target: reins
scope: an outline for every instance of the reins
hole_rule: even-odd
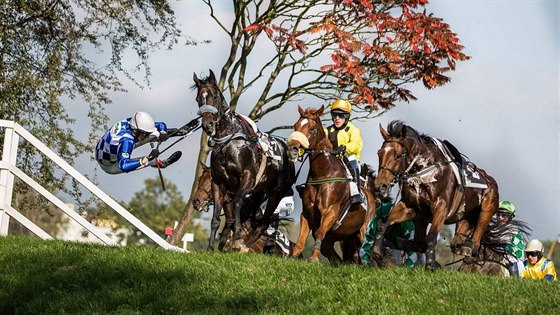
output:
[[[319,185],[334,182],[345,182],[349,181],[349,179],[345,177],[330,177],[332,178],[327,178],[311,180],[307,179],[306,184],[313,185]],[[296,181],[297,179],[306,159],[311,155],[316,153],[329,154],[333,155],[334,151],[330,150],[322,150],[304,149],[305,154],[305,158],[303,158],[300,167],[297,172],[296,175]]]

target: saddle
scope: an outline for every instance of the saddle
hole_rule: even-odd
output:
[[[452,144],[446,140],[441,141],[437,139],[433,138],[436,143],[448,160],[453,162],[457,169],[453,168],[456,176],[462,186],[466,187],[483,189],[488,188],[486,181],[479,173],[475,164],[471,162]]]
[[[277,160],[282,160],[282,153],[278,141],[282,141],[282,139],[278,137],[271,136],[258,130],[258,128],[254,121],[247,117],[241,114],[235,113],[241,122],[242,129],[242,133],[247,136],[247,139],[256,143],[259,148],[265,153],[267,157]]]

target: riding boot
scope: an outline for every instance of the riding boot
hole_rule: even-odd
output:
[[[350,186],[351,202],[353,204],[359,203],[363,203],[364,202],[364,198],[361,192],[360,185],[360,179],[359,170],[357,169],[352,169],[353,173],[354,180],[350,182]]]

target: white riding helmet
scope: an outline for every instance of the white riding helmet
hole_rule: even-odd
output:
[[[138,130],[149,133],[154,136],[159,137],[159,133],[156,127],[155,128],[155,123],[152,117],[148,113],[139,111],[132,117],[130,121],[130,125],[133,130]]]
[[[526,252],[538,252],[543,253],[544,251],[544,247],[542,243],[539,240],[535,239],[533,240],[532,240],[528,243],[526,248],[525,249]]]

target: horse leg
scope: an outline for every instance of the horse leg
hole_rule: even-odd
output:
[[[497,184],[493,181],[489,183],[489,188],[485,190],[482,200],[481,205],[481,209],[476,226],[472,239],[473,255],[477,255],[480,244],[482,237],[486,230],[489,224],[492,217],[498,209],[499,203],[499,196],[497,190]],[[490,177],[484,172],[484,174],[487,179]]]
[[[267,205],[261,222],[258,227],[254,229],[252,236],[247,243],[247,246],[251,246],[251,244],[259,238],[268,228],[271,222],[270,218],[271,218],[279,203],[283,197],[282,194],[277,193],[273,195],[275,196],[270,196],[268,199]]]
[[[327,209],[323,212],[324,214],[321,219],[320,225],[318,229],[314,232],[315,240],[315,244],[313,248],[312,253],[309,259],[310,262],[318,262],[321,251],[322,243],[325,238],[327,233],[332,227],[334,225],[337,218],[335,215],[339,211],[335,211],[334,207],[339,207],[339,205],[332,205],[327,207]]]
[[[343,260],[341,258],[336,251],[334,247],[335,241],[331,238],[326,237],[321,244],[321,253],[332,263],[339,263]]]
[[[223,197],[221,193],[220,187],[216,184],[212,182],[212,189],[214,201],[215,201],[213,215],[212,215],[210,235],[208,247],[207,251],[214,251],[214,245],[217,231],[220,225],[220,214],[223,203]]]
[[[431,226],[429,231],[426,237],[426,269],[433,271],[440,266],[436,259],[436,248],[438,235],[442,228],[446,218],[448,209],[448,205],[441,199],[439,199],[434,208]]]
[[[390,226],[394,224],[399,223],[413,219],[415,216],[415,211],[408,207],[400,200],[393,208],[387,218],[385,222],[379,219],[376,233],[374,239],[374,244],[372,248],[372,252],[371,257],[376,262],[378,266],[383,267],[386,265],[383,259],[383,245],[384,235],[387,230]]]
[[[243,198],[247,193],[241,193],[237,192],[233,199],[234,211],[235,215],[234,226],[234,233],[232,249],[235,251],[244,252],[248,252],[249,248],[245,245],[244,241],[241,237],[242,224],[241,221],[241,212],[242,208]]]
[[[345,240],[341,242],[342,246],[341,245],[343,256],[343,262],[352,262],[358,264],[360,263],[359,250],[361,246],[361,238],[359,233],[355,233],[355,234],[351,236]]]
[[[310,231],[309,225],[307,220],[303,214],[303,212],[300,216],[300,224],[299,235],[296,243],[293,249],[292,253],[292,257],[298,258],[302,258],[301,256],[304,249],[305,243],[309,235]]]
[[[224,214],[226,219],[225,224],[222,230],[219,246],[219,251],[231,251],[231,246],[233,242],[232,237],[232,232],[235,220],[234,213],[233,204],[231,202],[223,204]],[[225,245],[229,244],[229,246]]]
[[[468,244],[468,242],[472,237],[473,230],[468,220],[464,219],[457,222],[456,225],[455,234],[450,244],[452,252],[455,254],[465,256],[472,256],[472,247],[471,249],[472,244]]]

